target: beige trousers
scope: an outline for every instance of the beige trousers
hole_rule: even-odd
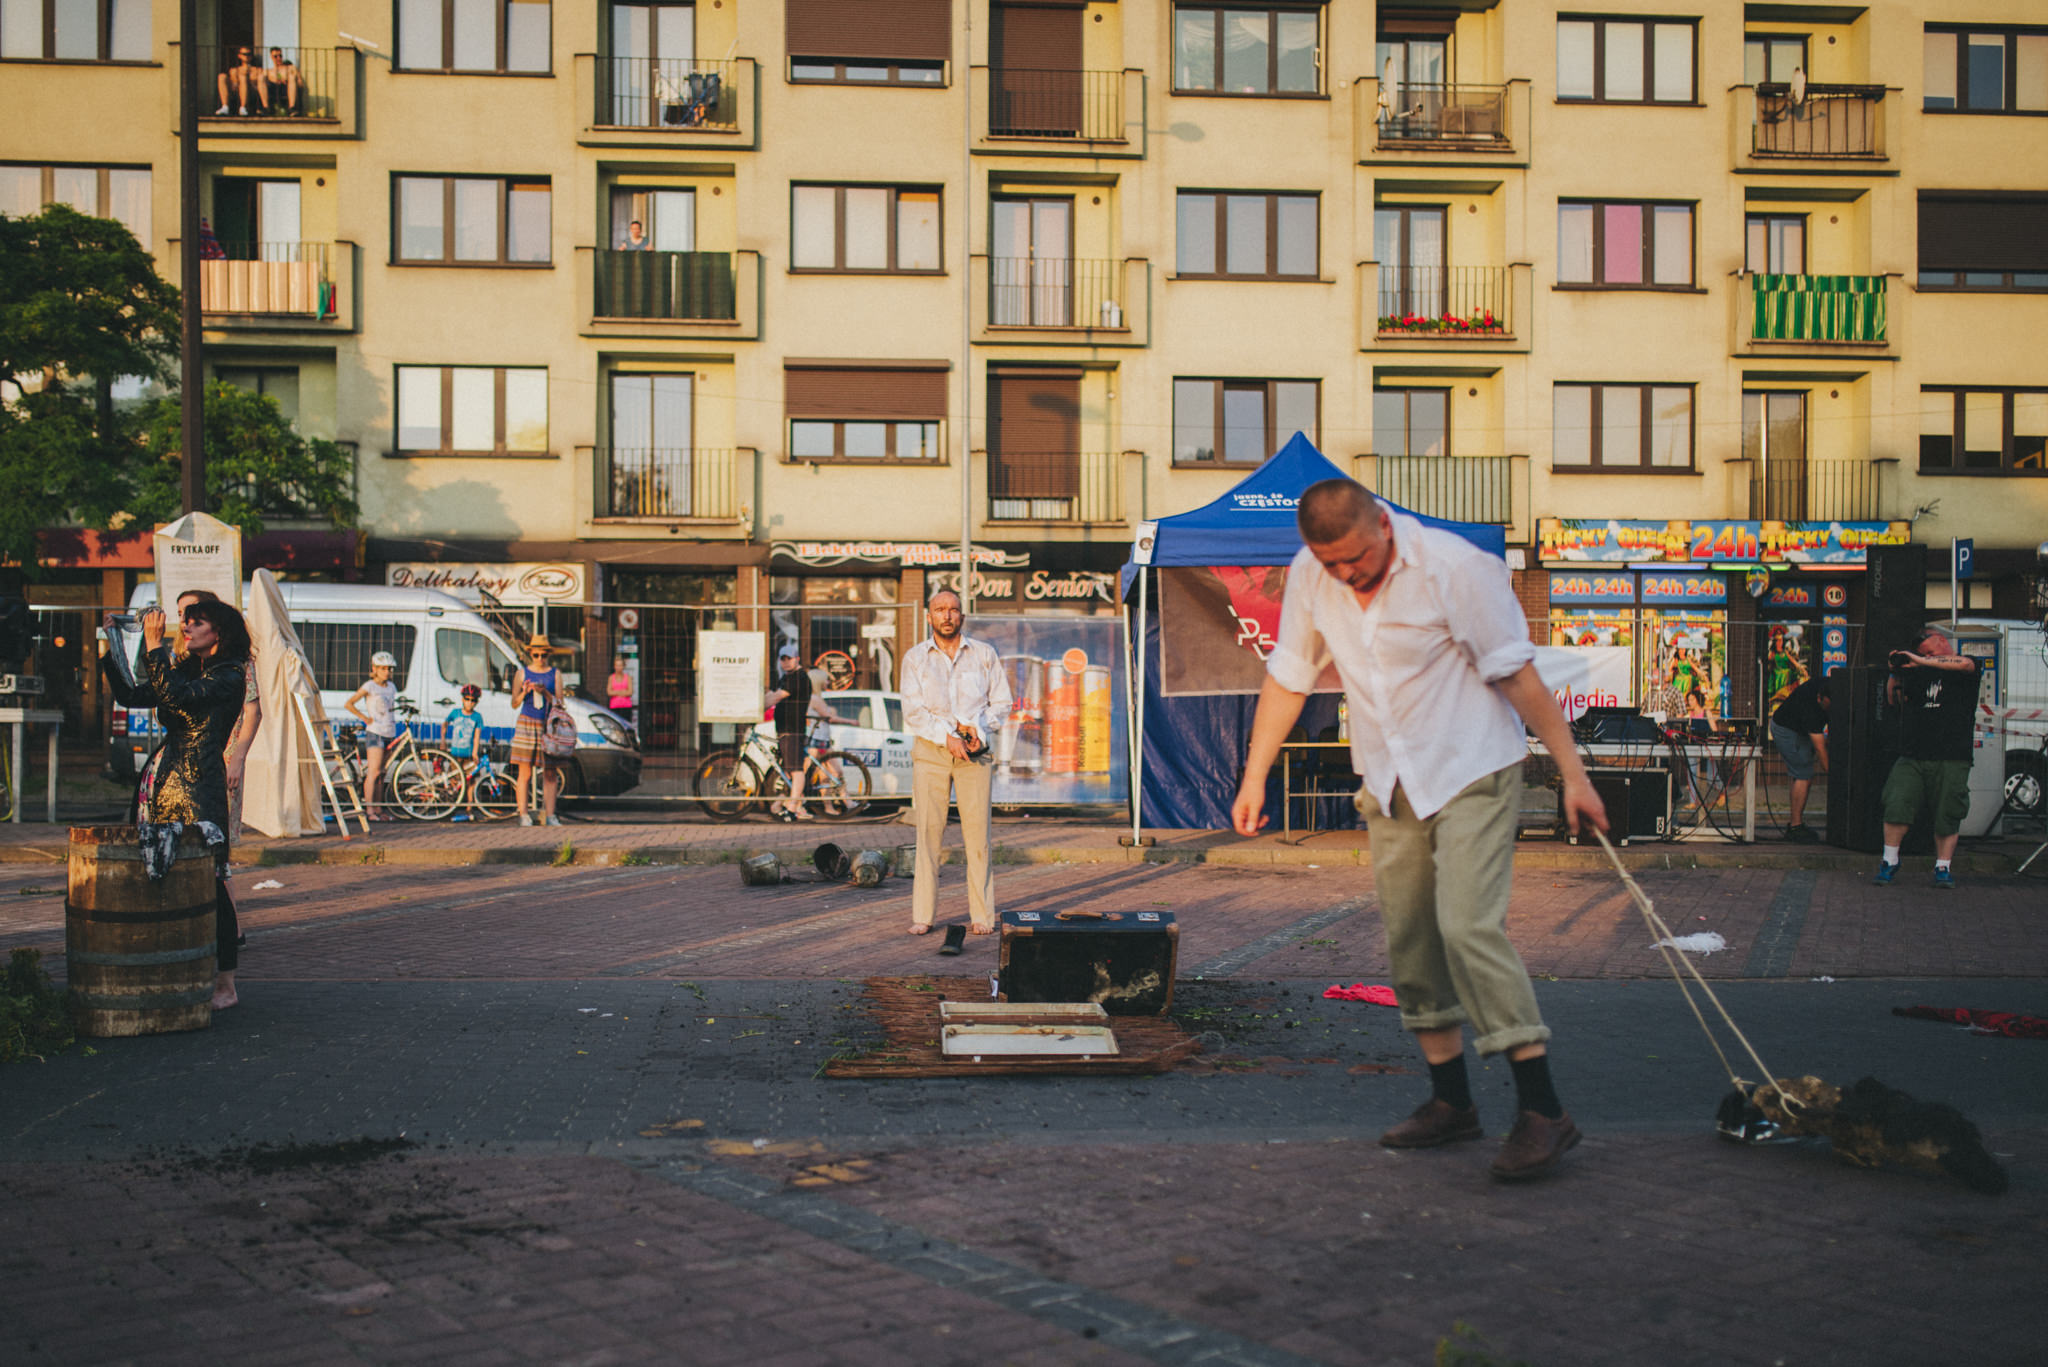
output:
[[[991,801],[993,768],[985,751],[981,760],[955,760],[945,746],[920,738],[913,745],[913,807],[917,836],[913,897],[913,919],[919,925],[933,924],[937,910],[940,857],[946,829],[950,794],[956,792],[966,857],[969,910],[973,924],[992,928],[996,921],[991,864]]]

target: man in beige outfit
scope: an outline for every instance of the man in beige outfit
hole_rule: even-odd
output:
[[[956,794],[966,855],[971,930],[981,936],[995,930],[991,851],[992,736],[1007,720],[1013,698],[1000,657],[990,644],[964,635],[964,614],[958,593],[940,588],[926,602],[930,636],[906,652],[900,673],[906,727],[913,735],[913,806],[917,835],[911,934],[929,934],[937,909],[940,853],[947,823],[949,796]]]

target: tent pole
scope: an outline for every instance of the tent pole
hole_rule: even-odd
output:
[[[1148,666],[1145,639],[1149,623],[1149,566],[1139,565],[1139,615],[1134,641],[1136,654],[1135,683],[1128,712],[1133,719],[1130,725],[1131,762],[1131,834],[1123,843],[1135,848],[1153,843],[1142,835],[1143,730]]]

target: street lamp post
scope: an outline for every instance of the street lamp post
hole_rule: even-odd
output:
[[[196,39],[196,0],[180,0],[179,36],[182,113],[180,124],[180,190],[181,388],[182,502],[185,513],[205,511],[202,332],[201,325],[200,186],[198,150],[198,122],[202,99]]]

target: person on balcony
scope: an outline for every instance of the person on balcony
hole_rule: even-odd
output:
[[[230,115],[232,104],[239,115],[249,115],[252,92],[259,107],[267,112],[268,91],[262,69],[253,64],[251,48],[245,46],[238,47],[232,60],[217,76],[218,107],[215,116]]]
[[[629,223],[626,235],[619,245],[619,250],[634,251],[648,251],[652,249],[651,240],[647,238],[641,221],[635,219]]]
[[[285,56],[281,48],[274,46],[269,49],[269,65],[263,70],[264,104],[266,110],[277,109],[289,116],[302,115],[303,82],[299,68]]]

